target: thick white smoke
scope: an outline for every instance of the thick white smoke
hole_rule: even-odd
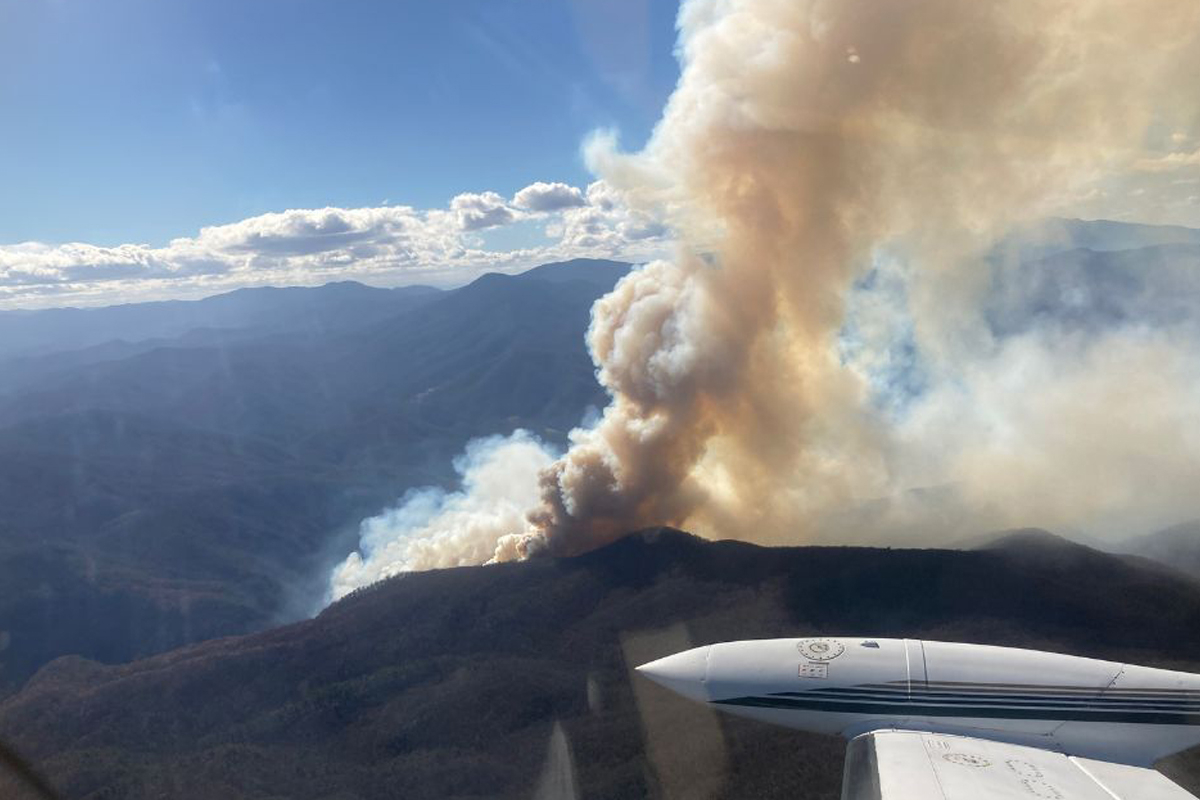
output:
[[[537,501],[537,475],[553,461],[556,454],[528,432],[519,429],[510,436],[474,439],[454,464],[462,489],[451,494],[433,486],[409,491],[393,509],[363,522],[360,533],[360,552],[353,553],[332,572],[328,600],[336,600],[356,588],[402,572],[481,563],[491,558],[500,532],[522,528],[526,510]]]
[[[1200,500],[1192,490],[1200,476],[1200,278],[1200,247],[1101,251],[1073,250],[1047,260],[991,269],[993,280],[977,311],[987,332],[954,358],[928,359],[914,337],[901,277],[877,270],[869,286],[855,291],[842,345],[846,362],[870,384],[880,418],[886,422],[892,454],[893,496],[886,502],[865,503],[817,521],[821,538],[863,541],[950,541],[1006,526],[1038,525],[1068,533],[1120,539],[1200,516]],[[910,487],[936,487],[935,491],[902,492]],[[1148,229],[1142,236],[1163,235],[1165,229]]]
[[[1189,143],[1200,130],[1200,96],[1192,89],[1200,67],[1200,5],[1191,0],[994,0],[687,0],[679,13],[681,79],[648,146],[639,154],[621,154],[602,136],[589,146],[590,163],[632,206],[667,219],[679,238],[676,256],[634,271],[594,307],[588,343],[611,401],[595,427],[574,432],[569,450],[540,473],[540,496],[519,524],[507,518],[483,538],[498,542],[493,558],[584,551],[639,527],[671,523],[714,536],[790,542],[825,533],[844,510],[916,487],[948,485],[976,522],[1087,526],[1116,514],[1133,522],[1200,513],[1194,492],[1200,446],[1193,435],[1200,396],[1195,359],[1169,328],[1122,323],[1099,337],[1085,328],[1059,329],[1034,318],[1024,329],[1005,328],[989,303],[1008,275],[1005,264],[983,257],[999,236],[1023,220],[1062,210],[1140,164],[1158,140]]]

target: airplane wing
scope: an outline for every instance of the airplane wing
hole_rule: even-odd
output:
[[[881,730],[855,737],[848,747],[841,800],[1031,800],[1038,797],[1050,800],[1194,800],[1198,799],[1153,769],[1074,757],[1042,749],[954,735],[897,730]]]

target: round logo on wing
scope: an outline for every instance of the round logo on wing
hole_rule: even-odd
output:
[[[832,639],[806,639],[797,643],[797,648],[802,655],[812,661],[829,661],[844,653],[844,647],[839,641]]]

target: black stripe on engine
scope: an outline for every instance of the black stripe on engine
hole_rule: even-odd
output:
[[[935,705],[923,702],[887,702],[810,696],[811,692],[796,696],[748,696],[714,700],[713,704],[748,707],[821,711],[825,712],[914,717],[956,717],[973,718],[1135,723],[1169,725],[1200,725],[1200,714],[1152,709],[1140,710],[1072,707],[1002,707],[964,702]]]
[[[1022,694],[1030,693],[1049,694],[1093,694],[1105,687],[1097,686],[1037,685],[1025,684],[1008,684],[936,681],[912,681],[913,685],[918,685],[929,691],[939,691],[960,692],[968,690],[1001,694],[1015,693]],[[1156,696],[1167,698],[1194,699],[1200,701],[1200,689],[1143,688],[1131,687],[1119,689],[1109,689],[1104,693],[1138,698]],[[887,690],[906,689],[910,681],[895,681],[890,683],[876,684],[862,684],[860,688]]]
[[[1134,699],[1114,698],[1094,692],[1091,696],[1011,695],[998,696],[986,694],[950,693],[931,693],[914,690],[911,695],[896,691],[887,692],[854,688],[824,688],[801,692],[789,692],[773,693],[773,696],[794,697],[807,697],[811,696],[882,702],[906,702],[910,700],[931,703],[973,704],[1007,706],[1038,706],[1099,707],[1117,709],[1156,709],[1176,711],[1195,711],[1200,714],[1200,701],[1155,699]]]

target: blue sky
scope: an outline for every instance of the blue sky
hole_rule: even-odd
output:
[[[583,186],[591,180],[579,155],[580,142],[592,129],[616,127],[625,146],[638,147],[646,138],[679,74],[673,51],[675,3],[656,0],[453,0],[430,2],[271,0],[0,0],[0,105],[5,115],[0,152],[0,244],[85,242],[99,246],[139,243],[158,247],[207,227],[292,208],[359,207],[396,203],[423,208],[445,207],[457,193],[493,190],[507,197],[536,180]]]
[[[615,131],[623,151],[641,149],[676,85],[675,28],[678,0],[12,0],[0,2],[0,309],[204,296],[245,285],[310,285],[349,278],[377,285],[462,285],[484,271],[517,271],[551,261],[583,256],[640,261],[669,253],[671,233],[650,209],[629,207],[623,194],[588,172],[580,146],[595,131]],[[1126,213],[1124,198],[1159,204],[1145,220],[1193,224],[1200,204],[1199,151],[1186,131],[1171,147],[1140,164],[1133,179],[1100,188],[1067,212],[1090,217]]]

